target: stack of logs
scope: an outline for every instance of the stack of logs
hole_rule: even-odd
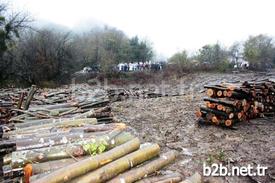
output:
[[[139,99],[154,98],[161,97],[164,96],[160,93],[154,91],[150,91],[142,90],[138,88],[129,89],[119,88],[115,88],[117,89],[111,88],[113,89],[108,89],[108,95],[110,100],[113,101],[120,101],[128,99]]]
[[[153,88],[141,88],[135,87],[133,88],[128,89],[122,88],[111,88],[107,90],[108,95],[110,100],[113,101],[120,101],[128,99],[146,99],[150,98],[167,97],[178,96],[183,95],[177,92],[169,91],[162,90],[164,91],[159,91]]]
[[[126,125],[120,122],[114,118],[107,97],[88,97],[66,100],[61,100],[63,95],[72,95],[66,91],[54,92],[46,94],[40,91],[40,94],[34,86],[27,93],[20,95],[16,95],[15,99],[11,99],[10,105],[1,107],[16,115],[6,116],[5,123],[1,123],[2,132],[0,138],[0,182],[23,182],[27,183],[32,182],[40,183],[67,182],[78,182],[82,183],[91,182],[108,182],[113,183],[118,182],[123,182],[128,183],[137,181],[141,183],[150,182],[172,182],[176,183],[182,181],[182,176],[177,173],[172,173],[160,176],[155,176],[156,172],[172,162],[177,158],[177,151],[169,151],[165,153],[160,153],[160,147],[156,144],[145,143],[141,144],[140,140],[126,131]],[[201,182],[201,178],[199,174],[195,174],[186,182]],[[46,98],[48,104],[44,103]]]
[[[275,82],[268,80],[262,80],[260,81],[246,81],[242,83],[235,84],[229,83],[223,83],[219,85],[215,85],[205,86],[208,97],[203,99],[205,102],[205,107],[200,107],[200,110],[196,111],[196,116],[199,117],[199,123],[221,125],[227,127],[232,127],[232,125],[238,122],[245,121],[259,117],[270,116],[274,116],[275,112]]]
[[[109,103],[108,97],[98,97],[98,98],[86,96],[80,99],[71,97],[72,93],[71,90],[65,90],[45,92],[33,85],[28,91],[15,89],[8,90],[0,96],[0,117],[1,121],[0,126],[0,159],[1,167],[0,171],[2,182],[17,182],[24,175],[24,166],[29,163],[36,163],[66,158],[70,155],[74,156],[74,152],[70,153],[72,151],[87,141],[99,136],[107,135],[114,130],[121,130],[125,128],[125,124],[117,122],[113,117]],[[84,155],[84,152],[79,152],[78,155]],[[125,139],[129,138],[126,133]],[[65,150],[62,155],[63,148]],[[29,182],[28,177],[26,182]]]

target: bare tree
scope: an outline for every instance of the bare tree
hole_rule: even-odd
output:
[[[1,69],[0,76],[0,80],[2,81],[8,77],[9,68],[11,65],[12,60],[7,52],[14,45],[17,38],[19,38],[20,32],[21,31],[27,27],[28,27],[29,22],[31,21],[28,15],[21,12],[13,13],[9,11],[8,5],[2,2],[0,2],[0,71]]]

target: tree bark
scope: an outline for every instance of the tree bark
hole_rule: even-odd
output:
[[[34,95],[37,89],[35,85],[32,85],[30,90],[26,99],[26,101],[24,105],[24,110],[28,110],[29,106]]]
[[[50,123],[40,125],[36,126],[32,126],[21,129],[18,129],[14,131],[9,132],[9,134],[24,134],[29,132],[32,133],[41,131],[46,130],[52,128],[61,128],[76,127],[83,126],[86,124],[97,124],[97,119],[95,118],[86,118],[82,119],[71,119],[63,121],[61,121]]]
[[[154,145],[149,145],[140,149],[121,158],[102,167],[92,172],[88,173],[73,180],[69,182],[72,183],[86,183],[84,182],[100,183],[105,182],[116,176],[121,173],[133,167],[150,159],[158,155],[160,150],[160,147],[156,144],[152,144]]]
[[[90,144],[92,146],[98,146],[104,144],[105,149],[103,150],[107,150],[124,143],[134,138],[129,133],[117,131],[114,131],[104,136],[93,138],[95,139],[89,139],[89,141],[85,141],[72,144],[68,145],[64,145],[45,148],[38,149],[34,150],[18,151],[13,152],[12,155],[12,160],[11,164],[13,168],[21,167],[28,163],[37,163],[67,158],[74,156],[75,157],[87,155],[90,153],[97,153],[95,152],[89,148]],[[96,151],[99,149],[95,149]]]
[[[125,183],[131,183],[136,181],[159,170],[169,164],[175,160],[177,156],[177,152],[175,151],[169,151],[169,152],[162,154],[159,158],[139,167],[128,171],[120,175],[109,181],[107,182],[110,183],[119,183],[122,181]]]
[[[181,174],[177,173],[172,173],[172,174],[157,176],[150,177],[142,179],[138,181],[135,182],[138,183],[157,183],[155,182],[159,183],[163,181],[169,183],[176,183],[181,181],[182,179],[182,178]]]
[[[32,175],[41,174],[49,172],[53,172],[54,171],[72,164],[87,158],[89,157],[85,156],[83,157],[78,157],[77,160],[73,159],[74,158],[69,158],[57,160],[40,163],[32,164],[31,163],[32,167]]]
[[[66,182],[73,179],[74,178],[85,174],[91,171],[123,156],[138,149],[140,145],[140,141],[136,138],[130,141],[123,144],[113,149],[102,154],[85,159],[55,171],[44,177],[33,182],[38,183],[55,183]]]

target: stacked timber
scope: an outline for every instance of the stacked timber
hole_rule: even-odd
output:
[[[64,127],[57,132],[48,133],[48,131],[44,133],[29,135],[16,130],[11,135],[13,140],[8,140],[1,142],[1,148],[12,148],[2,159],[2,182],[19,182],[19,181],[40,183],[45,182],[79,182],[83,183],[87,182],[122,182],[134,182],[154,173],[171,163],[177,158],[177,151],[169,151],[165,153],[160,153],[160,147],[156,144],[140,144],[140,140],[124,130],[127,125],[120,123],[105,124],[97,125],[95,117],[90,119],[73,127],[65,127],[77,130],[66,134],[67,130],[62,131]],[[176,177],[177,182],[181,182],[181,175]],[[91,131],[85,129],[92,129]]]
[[[163,91],[159,91],[155,89],[150,89],[140,88],[134,87],[136,88],[125,89],[127,88],[111,88],[107,90],[108,95],[110,100],[113,101],[120,101],[128,99],[144,99],[153,98],[164,97],[173,96],[177,96],[181,95],[181,94],[177,92],[173,92],[169,91],[170,92]]]
[[[91,95],[91,90],[83,90],[79,88],[72,90],[68,88],[47,90],[41,89],[37,89],[35,85],[27,90],[11,90],[8,95],[1,96],[5,104],[0,107],[1,117],[5,122],[1,123],[0,150],[0,182],[23,182],[27,183],[32,182],[40,183],[45,182],[79,182],[83,183],[88,182],[130,182],[141,181],[150,175],[154,176],[156,172],[171,163],[177,158],[177,151],[169,151],[164,153],[160,153],[160,147],[156,144],[145,143],[141,144],[140,140],[126,131],[126,125],[120,122],[113,117],[110,101],[103,91],[99,94]],[[174,182],[179,182],[183,179],[180,174],[171,174],[166,177]]]
[[[199,122],[202,123],[220,125],[228,127],[232,127],[232,125],[238,122],[245,121],[259,117],[270,116],[274,116],[275,112],[275,82],[267,80],[263,80],[261,81],[246,81],[242,83],[234,84],[228,83],[224,83],[217,85],[212,85],[204,86],[206,89],[207,97],[203,99],[205,103],[205,107],[200,107],[200,110],[196,112],[197,117],[199,117]]]

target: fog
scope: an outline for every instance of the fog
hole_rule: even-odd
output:
[[[160,0],[156,1],[136,0],[117,0],[115,1],[109,0],[20,0],[13,0],[12,5],[15,9],[24,10],[31,14],[39,26],[39,22],[44,25],[48,23],[64,26],[71,30],[80,31],[86,31],[95,26],[102,26],[106,24],[117,28],[124,31],[127,35],[132,36],[137,35],[152,42],[157,54],[169,57],[174,53],[186,49],[191,53],[206,44],[218,42],[225,46],[229,46],[236,41],[245,40],[249,35],[266,34],[274,36],[275,28],[273,24],[275,2],[272,0],[252,0],[248,1],[228,0],[191,0],[187,1],[177,0]]]

